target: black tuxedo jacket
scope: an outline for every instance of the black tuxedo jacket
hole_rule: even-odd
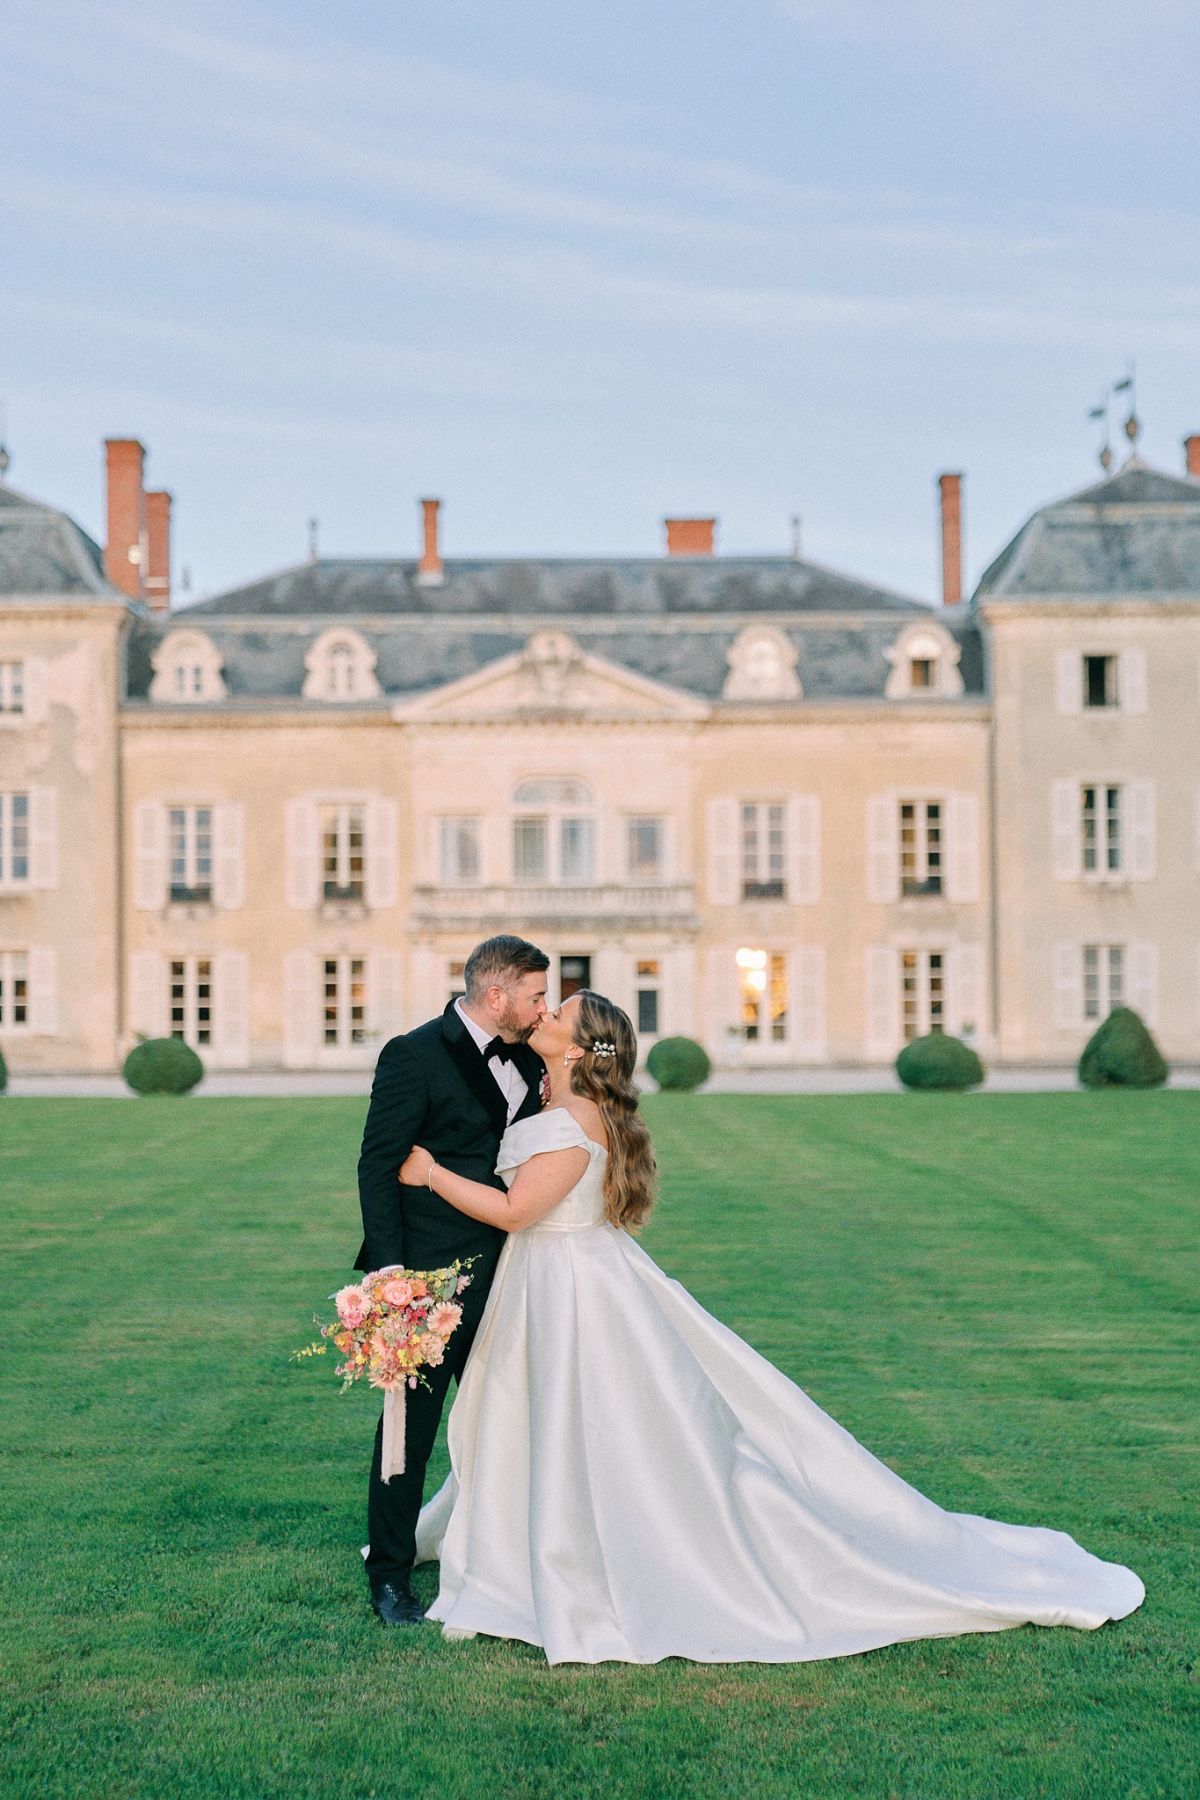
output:
[[[481,1312],[506,1233],[461,1214],[425,1187],[400,1186],[397,1171],[415,1144],[423,1145],[444,1168],[500,1190],[504,1186],[495,1172],[497,1153],[507,1120],[507,1102],[452,1001],[441,1017],[386,1043],[377,1064],[358,1168],[359,1193],[365,1236],[355,1268],[366,1271],[397,1263],[419,1270],[445,1266],[460,1258],[476,1257],[471,1285],[463,1297],[466,1314]],[[540,1112],[540,1082],[545,1064],[527,1045],[514,1046],[514,1061],[529,1090],[515,1118],[521,1119]]]

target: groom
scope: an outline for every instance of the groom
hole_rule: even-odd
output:
[[[399,1186],[397,1172],[415,1144],[422,1144],[446,1169],[497,1188],[504,1186],[494,1172],[500,1140],[509,1123],[538,1113],[544,1064],[525,1042],[545,1012],[547,956],[531,942],[504,934],[478,945],[465,964],[465,997],[450,1003],[441,1017],[387,1043],[378,1060],[357,1171],[365,1238],[355,1267],[365,1272],[394,1264],[425,1271],[474,1257],[460,1324],[449,1339],[444,1362],[424,1371],[429,1384],[405,1393],[405,1472],[382,1482],[382,1419],[376,1433],[368,1496],[369,1546],[366,1565],[374,1609],[384,1624],[415,1625],[425,1616],[409,1585],[426,1468],[452,1375],[459,1380],[482,1314],[506,1234],[459,1213],[427,1189]]]

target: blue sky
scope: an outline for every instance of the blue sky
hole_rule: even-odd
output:
[[[176,493],[176,553],[204,592],[302,558],[310,514],[328,554],[410,554],[417,548],[417,495],[442,495],[447,553],[655,553],[665,513],[717,513],[725,551],[785,550],[798,512],[807,555],[920,595],[935,595],[934,477],[943,468],[965,468],[969,568],[977,573],[1033,507],[1091,479],[1098,440],[1085,412],[1135,356],[1148,459],[1178,470],[1182,435],[1200,426],[1200,8],[1175,0],[630,0],[241,4],[44,1],[7,10],[0,28],[0,374],[15,485],[64,505],[101,532],[100,439],[134,433],[150,446],[149,480]]]

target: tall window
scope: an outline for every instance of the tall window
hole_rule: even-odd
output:
[[[660,966],[658,960],[638,960],[637,965],[637,1030],[640,1035],[656,1035],[659,1031],[659,988]]]
[[[627,864],[629,877],[636,880],[652,880],[661,876],[664,864],[664,820],[654,817],[630,818],[627,823]]]
[[[1118,669],[1118,657],[1110,655],[1106,656],[1087,655],[1083,657],[1083,703],[1086,708],[1115,708],[1119,702],[1117,677]]]
[[[781,899],[785,897],[785,809],[782,804],[772,803],[766,804],[744,803],[741,807],[741,862],[743,899]]]
[[[365,959],[345,956],[323,959],[323,1041],[325,1046],[343,1048],[365,1042],[367,1037]]]
[[[28,959],[24,952],[0,952],[0,1030],[18,1030],[27,1028],[29,1020]]]
[[[907,950],[901,952],[901,1008],[903,1035],[906,1042],[946,1029],[946,958],[944,952],[927,950]]]
[[[212,809],[205,807],[193,808],[171,808],[169,816],[170,844],[170,898],[172,902],[209,903],[212,893]]]
[[[479,881],[481,868],[480,843],[480,820],[476,817],[448,817],[441,820],[440,828],[442,881],[451,884],[471,884]]]
[[[24,710],[24,665],[21,661],[0,662],[0,713],[21,714]]]
[[[1107,787],[1084,787],[1081,791],[1082,821],[1082,861],[1084,874],[1102,875],[1121,871],[1122,865],[1121,812],[1121,789],[1117,786]]]
[[[1083,975],[1084,1015],[1087,1020],[1103,1020],[1112,1011],[1123,1004],[1124,982],[1124,951],[1121,945],[1089,945],[1083,947]]]
[[[736,962],[741,1000],[743,1035],[748,1042],[785,1042],[787,1038],[788,984],[786,956],[757,948],[743,947],[736,952]]]
[[[189,957],[170,961],[170,1035],[185,1042],[195,1050],[212,1043],[213,999],[211,960],[205,958]]]
[[[365,865],[365,814],[363,806],[331,805],[321,808],[321,830],[323,897],[327,901],[361,901],[364,893]]]
[[[519,882],[587,883],[594,879],[594,823],[591,792],[585,783],[569,778],[535,778],[518,785],[513,799],[517,810],[513,820],[513,878]]]
[[[25,793],[0,793],[0,884],[15,885],[26,883],[29,878],[29,846],[30,824],[29,796]]]
[[[939,896],[943,891],[943,808],[939,801],[900,801],[899,814],[901,893],[903,897]]]

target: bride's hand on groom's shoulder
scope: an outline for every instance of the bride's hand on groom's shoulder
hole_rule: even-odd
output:
[[[435,1165],[435,1159],[422,1146],[414,1146],[399,1170],[399,1181],[402,1185],[421,1187],[426,1186],[430,1169]]]

